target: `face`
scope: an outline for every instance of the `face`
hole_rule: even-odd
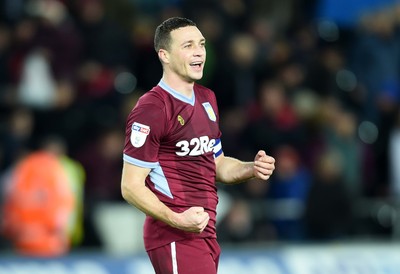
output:
[[[206,56],[205,43],[205,39],[197,27],[191,26],[180,28],[171,32],[171,44],[169,50],[160,50],[165,68],[170,72],[176,75],[183,80],[187,82],[193,82],[202,78]]]

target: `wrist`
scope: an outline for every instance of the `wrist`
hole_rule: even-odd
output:
[[[180,215],[177,213],[171,210],[168,210],[167,213],[167,223],[172,227],[178,228],[180,226],[177,224],[181,223],[179,221]]]
[[[255,162],[249,162],[248,165],[248,175],[249,173],[248,179],[252,179],[256,178]]]

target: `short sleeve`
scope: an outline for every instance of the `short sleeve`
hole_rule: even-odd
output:
[[[132,110],[127,119],[126,126],[126,131],[124,153],[124,161],[140,166],[150,168],[155,167],[158,161],[158,153],[161,139],[164,134],[165,126],[165,118],[166,120],[164,109],[162,105],[144,101],[139,101],[136,107]]]

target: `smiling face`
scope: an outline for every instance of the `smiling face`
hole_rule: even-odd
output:
[[[166,74],[170,77],[177,78],[187,83],[191,83],[202,78],[203,74],[203,70],[206,58],[205,39],[197,27],[193,26],[186,26],[174,30],[170,32],[170,43],[167,49],[160,49],[158,53],[161,61],[162,61],[164,69],[164,74]]]

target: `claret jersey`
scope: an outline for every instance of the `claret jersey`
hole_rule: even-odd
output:
[[[212,91],[198,84],[194,85],[193,96],[189,98],[183,96],[168,86],[162,80],[158,85],[141,97],[136,105],[128,116],[126,127],[126,138],[123,159],[128,163],[142,167],[150,168],[151,172],[146,180],[146,186],[153,191],[162,202],[175,212],[182,212],[193,206],[203,206],[210,216],[210,220],[205,230],[199,234],[186,232],[173,228],[147,215],[144,227],[144,240],[146,249],[150,250],[181,239],[200,237],[216,237],[215,225],[216,221],[216,208],[218,201],[215,179],[216,174],[214,158],[219,156],[223,152],[220,140],[221,134],[218,123],[219,117],[215,95]]]

